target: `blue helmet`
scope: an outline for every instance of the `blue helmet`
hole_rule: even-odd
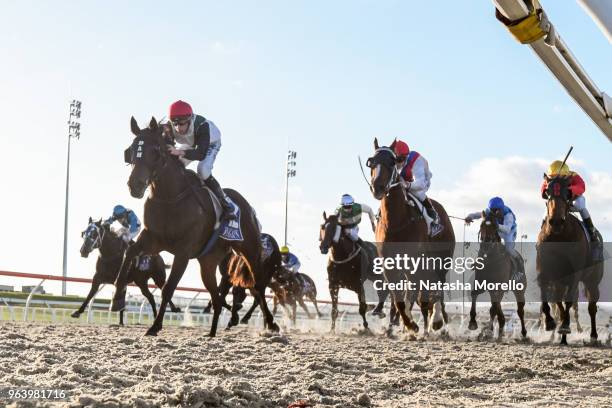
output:
[[[113,216],[116,217],[120,217],[126,214],[127,213],[127,209],[124,206],[120,205],[116,205],[113,209]]]
[[[503,199],[499,197],[494,197],[489,200],[488,206],[489,210],[499,209],[502,210],[506,207],[505,206]]]

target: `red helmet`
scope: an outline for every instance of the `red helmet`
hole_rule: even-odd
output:
[[[394,145],[394,151],[396,155],[396,156],[403,157],[408,155],[410,150],[409,151],[409,146],[404,142],[400,140],[397,140]]]
[[[193,115],[193,111],[191,106],[188,103],[181,100],[178,100],[170,105],[169,112],[169,116],[170,120],[173,120],[179,118],[185,117],[189,117]]]

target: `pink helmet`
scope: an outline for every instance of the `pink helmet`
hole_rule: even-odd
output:
[[[192,117],[193,113],[192,107],[188,103],[181,100],[178,100],[170,105],[169,112],[169,116],[170,120],[181,118]]]

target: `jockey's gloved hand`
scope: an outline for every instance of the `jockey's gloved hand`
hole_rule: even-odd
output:
[[[130,238],[128,234],[124,234],[122,237],[123,241],[127,244],[129,244],[130,240]]]
[[[465,217],[465,222],[468,226],[469,225],[473,222],[473,220],[470,216],[466,216],[468,217]]]

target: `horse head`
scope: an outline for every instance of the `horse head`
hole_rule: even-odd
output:
[[[134,117],[131,117],[131,130],[135,137],[131,145],[125,150],[124,155],[125,162],[132,165],[132,170],[128,181],[128,185],[131,195],[136,198],[142,198],[146,189],[150,184],[155,182],[160,171],[167,163],[170,156],[166,148],[167,139],[163,135],[163,131],[162,127],[158,125],[157,121],[152,117],[148,127],[141,130]]]
[[[545,222],[545,226],[550,229],[550,231],[556,234],[562,231],[568,219],[569,213],[571,206],[571,192],[569,188],[569,178],[565,177],[549,177],[545,175],[545,178],[547,182],[547,187],[543,194],[547,201],[547,214]]]
[[[501,242],[501,238],[498,232],[499,228],[499,221],[496,215],[492,212],[488,212],[482,211],[482,221],[480,226],[479,233],[480,241],[486,243],[490,243]]]
[[[81,247],[80,252],[82,257],[87,258],[92,251],[101,247],[102,243],[105,233],[105,228],[102,224],[102,220],[96,221],[94,222],[91,217],[89,217],[88,226],[81,234],[84,241]]]
[[[399,181],[399,177],[396,166],[396,162],[397,158],[394,152],[393,148],[395,140],[391,146],[387,147],[386,146],[380,147],[376,138],[374,141],[374,146],[375,150],[374,155],[367,160],[366,164],[371,170],[371,190],[375,198],[379,200],[383,198],[389,191]]]

